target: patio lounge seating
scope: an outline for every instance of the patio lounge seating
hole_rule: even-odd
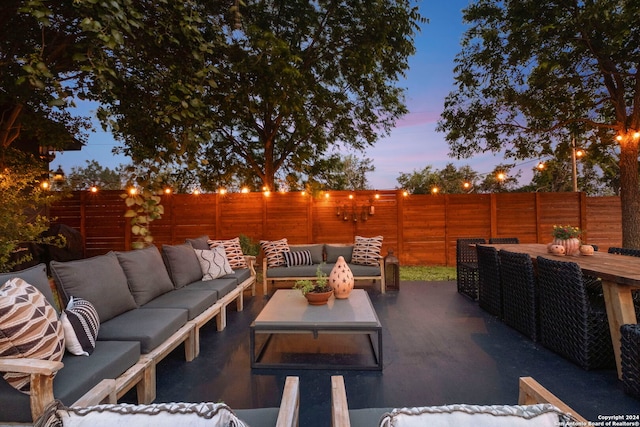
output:
[[[457,239],[456,250],[456,261],[457,283],[458,292],[474,300],[478,299],[478,283],[479,279],[478,272],[478,263],[476,249],[470,245],[477,244],[482,244],[487,242],[484,238],[461,238]]]
[[[361,427],[368,426],[393,427],[423,425],[448,426],[504,426],[521,425],[571,425],[566,423],[572,421],[577,425],[588,425],[587,421],[531,377],[522,377],[519,381],[519,393],[518,406],[510,405],[466,405],[462,404],[442,406],[411,408],[377,408],[349,409],[343,376],[332,376],[332,427]]]
[[[101,393],[95,395],[93,401],[85,400],[69,408],[57,401],[50,405],[40,419],[36,421],[35,427],[58,427],[84,425],[95,427],[110,427],[116,425],[149,426],[159,427],[188,425],[193,427],[204,426],[241,426],[248,425],[254,427],[294,427],[298,425],[299,402],[299,377],[287,377],[285,383],[279,408],[232,409],[223,403],[202,402],[198,403],[164,403],[143,405],[99,403],[105,399],[110,400],[109,396],[115,393],[115,380],[104,380],[101,384]]]
[[[570,360],[586,370],[613,367],[615,363],[604,299],[601,295],[588,292],[581,269],[576,263],[553,260],[538,256],[537,261],[540,304],[540,338],[543,345]]]

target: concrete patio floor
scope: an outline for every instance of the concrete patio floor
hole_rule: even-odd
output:
[[[251,370],[249,358],[249,327],[269,298],[262,295],[246,296],[244,312],[229,311],[227,329],[217,333],[214,321],[202,330],[200,356],[192,362],[185,363],[183,351],[179,348],[157,366],[157,402],[182,401],[224,401],[234,409],[278,406],[286,375],[300,376],[300,427],[328,427],[330,423],[330,375],[344,375],[350,408],[438,405],[456,403],[483,404],[516,404],[518,397],[518,377],[530,375],[589,420],[598,422],[599,416],[640,414],[640,401],[625,394],[614,370],[586,371],[532,341],[485,312],[473,301],[457,293],[455,282],[403,282],[399,291],[382,295],[372,289],[368,291],[383,327],[384,368],[382,372],[334,370]],[[131,394],[124,397],[126,402],[134,398]]]

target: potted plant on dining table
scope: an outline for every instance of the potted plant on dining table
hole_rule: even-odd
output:
[[[307,300],[310,305],[322,305],[326,304],[333,293],[333,289],[329,286],[327,275],[321,270],[321,266],[319,266],[316,271],[316,279],[314,280],[307,279],[297,280],[292,288],[300,290]]]
[[[564,248],[564,254],[572,256],[576,256],[580,254],[581,239],[580,239],[582,232],[580,228],[567,225],[554,225],[553,228],[552,235],[554,239],[549,245],[549,251],[555,254],[554,250],[559,246]]]

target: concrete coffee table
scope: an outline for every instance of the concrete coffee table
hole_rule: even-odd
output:
[[[250,327],[251,368],[355,369],[364,370],[382,370],[382,331],[381,325],[367,293],[361,289],[354,289],[348,299],[336,299],[332,296],[327,305],[315,306],[309,305],[299,290],[277,290]]]

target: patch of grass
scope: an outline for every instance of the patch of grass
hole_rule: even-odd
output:
[[[400,266],[400,281],[452,281],[456,280],[456,267],[434,266]]]

